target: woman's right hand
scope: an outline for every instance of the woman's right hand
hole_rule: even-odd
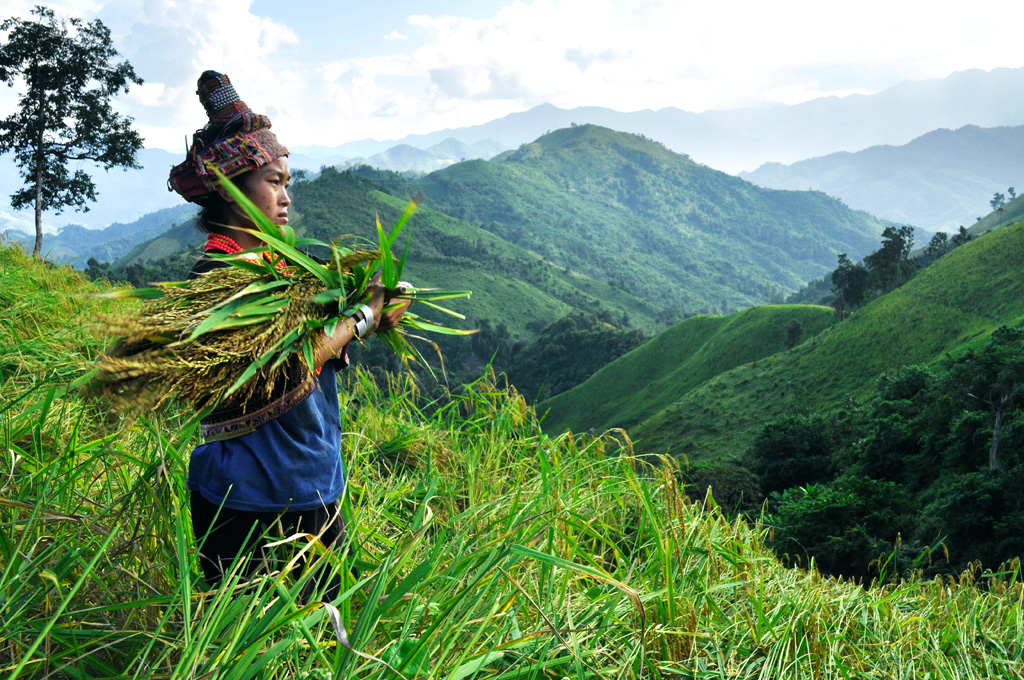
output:
[[[382,311],[387,299],[387,289],[382,285],[379,273],[376,273],[366,287],[366,292],[362,304],[366,304],[371,308],[373,315],[372,331],[367,333],[367,337],[378,329],[383,315]]]
[[[331,359],[343,355],[346,347],[352,340],[357,338],[357,316],[350,316],[341,321],[330,336],[325,334],[315,352],[314,367],[318,368]],[[373,312],[373,321],[369,328],[364,330],[363,337],[367,337],[377,330],[383,315],[383,309],[387,299],[387,291],[381,283],[379,275],[375,275],[367,285],[361,305],[367,305]]]
[[[396,327],[400,323],[406,312],[412,303],[412,299],[399,297],[405,292],[405,287],[401,284],[394,289],[386,290],[385,301],[385,309],[382,313],[378,326],[377,331],[386,331]]]

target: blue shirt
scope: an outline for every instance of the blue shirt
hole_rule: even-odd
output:
[[[275,512],[309,510],[337,500],[343,492],[345,483],[340,449],[341,437],[340,413],[334,362],[326,362],[317,378],[317,386],[307,398],[280,416],[257,427],[254,431],[233,438],[205,443],[193,449],[189,467],[188,488],[199,493],[211,503],[238,510]]]

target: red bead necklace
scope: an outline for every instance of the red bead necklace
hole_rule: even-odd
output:
[[[243,250],[235,240],[227,236],[215,233],[210,233],[205,247],[205,251],[218,250],[230,254],[240,253]]]
[[[243,252],[243,248],[232,238],[225,235],[214,233],[209,233],[204,249],[207,252],[214,250],[223,252],[227,254],[235,254]],[[252,261],[258,261],[260,257],[255,254],[250,253],[242,256],[245,259]],[[279,259],[276,264],[276,268],[283,268],[286,264],[283,259]],[[262,255],[264,259],[269,259],[269,253],[263,251]]]

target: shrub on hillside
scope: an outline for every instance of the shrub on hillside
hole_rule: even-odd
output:
[[[774,545],[777,555],[802,556],[798,563],[807,565],[812,557],[820,570],[828,573],[866,579],[872,574],[872,564],[881,556],[892,552],[900,537],[909,534],[913,508],[901,487],[895,483],[862,477],[848,476],[827,484],[815,484],[787,490],[775,498],[773,503],[778,509],[767,519],[774,529]]]
[[[792,487],[825,481],[831,478],[831,454],[832,448],[829,422],[825,417],[818,415],[791,414],[765,424],[755,439],[749,451],[750,467],[759,478],[765,493],[780,491]]]
[[[695,464],[686,469],[683,474],[686,494],[696,503],[702,502],[707,496],[709,488],[715,502],[728,517],[740,513],[753,517],[760,511],[763,492],[757,475],[747,467],[741,464],[730,462],[713,463]]]

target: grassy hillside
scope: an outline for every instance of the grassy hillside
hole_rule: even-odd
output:
[[[652,470],[633,457],[625,440],[545,437],[524,401],[482,380],[431,417],[425,417],[408,385],[397,382],[384,391],[352,373],[342,398],[349,481],[344,508],[355,555],[324,554],[312,536],[291,536],[278,549],[305,549],[345,581],[342,595],[331,604],[299,595],[309,576],[289,567],[243,584],[235,575],[211,590],[199,576],[184,481],[196,429],[169,412],[131,423],[103,416],[66,389],[100,344],[79,331],[84,320],[127,310],[79,293],[96,289],[71,271],[44,266],[9,248],[0,253],[4,399],[0,447],[12,457],[0,499],[0,606],[0,667],[7,678],[97,677],[185,679],[406,678],[810,678],[1019,677],[1023,671],[1020,573],[966,574],[958,582],[909,579],[898,585],[859,585],[781,566],[762,544],[765,529],[723,519],[711,498],[693,503],[682,494],[670,466]]]
[[[974,238],[990,232],[1016,223],[1024,219],[1024,194],[1009,201],[999,209],[988,213],[969,227],[968,231]]]
[[[184,250],[191,245],[204,242],[204,236],[195,228],[191,212],[187,218],[153,237],[137,245],[113,263],[114,267],[124,267],[136,263],[143,264],[171,256]]]
[[[791,305],[752,308],[729,316],[699,316],[682,321],[645,344],[604,367],[584,383],[539,405],[538,412],[546,413],[544,424],[546,432],[557,432],[572,429],[578,432],[590,429],[631,428],[663,408],[663,404],[671,404],[699,385],[719,374],[741,365],[784,351],[791,342],[802,342],[819,333],[833,321],[834,313],[829,307]],[[786,330],[793,321],[799,324],[799,333],[790,340]]]
[[[815,192],[783,192],[768,190],[698,164],[646,138],[587,125],[552,132],[493,161],[464,162],[434,173],[415,183],[439,210],[474,223],[553,262],[609,282],[640,297],[686,313],[730,311],[761,303],[793,290],[832,267],[839,251],[863,256],[875,246],[883,226],[866,214],[853,212],[836,200]]]
[[[1001,324],[1014,324],[1024,318],[1024,281],[1020,276],[1024,263],[1024,222],[978,238],[948,254],[902,287],[867,304],[848,319],[793,350],[729,371],[703,384],[631,430],[641,450],[718,457],[741,452],[761,424],[784,413],[839,406],[847,396],[857,398],[867,394],[879,375],[904,365],[928,363],[984,337]]]

